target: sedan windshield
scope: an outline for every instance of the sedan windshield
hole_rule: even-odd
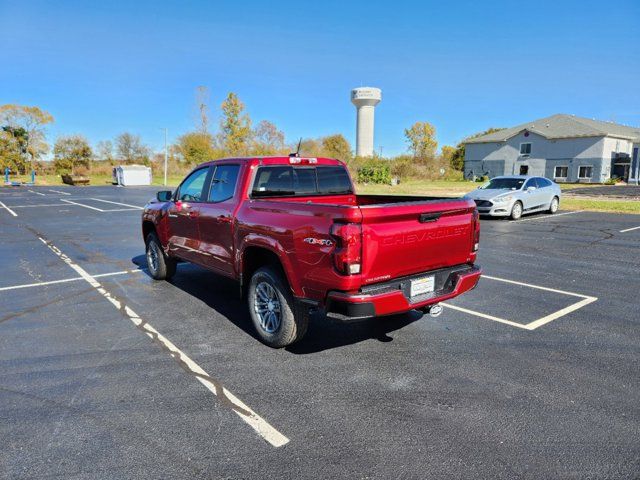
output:
[[[519,190],[523,186],[525,179],[519,178],[494,178],[485,185],[479,188],[486,190],[501,189]]]

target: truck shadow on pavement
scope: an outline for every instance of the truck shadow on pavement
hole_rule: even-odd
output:
[[[305,337],[297,343],[285,348],[288,352],[299,355],[309,354],[353,344],[372,339],[385,343],[392,342],[393,338],[389,334],[421,319],[424,315],[416,310],[405,314],[351,321],[343,321],[329,317],[320,313],[311,314],[309,327]],[[191,264],[181,264],[176,275],[169,281],[172,285],[204,303],[259,342],[247,310],[245,300],[240,298],[238,283],[232,280]],[[132,258],[132,262],[143,269],[147,275],[145,255],[140,255]]]

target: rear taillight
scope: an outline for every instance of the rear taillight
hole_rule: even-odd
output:
[[[479,247],[480,233],[480,229],[479,214],[477,209],[474,209],[472,216],[472,251],[474,252],[478,251]]]
[[[336,240],[336,246],[333,253],[333,258],[335,267],[340,274],[347,275],[352,275],[361,273],[362,263],[362,229],[360,224],[347,223],[345,224],[337,223],[332,225],[331,232],[331,236]]]

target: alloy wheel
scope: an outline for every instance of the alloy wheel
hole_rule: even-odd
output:
[[[257,284],[256,289],[254,303],[254,309],[259,319],[260,327],[266,332],[270,334],[274,333],[280,328],[281,322],[281,304],[277,293],[275,289],[270,283],[264,281]]]
[[[159,254],[157,245],[153,241],[149,243],[147,250],[147,257],[148,265],[152,272],[157,272],[159,264]]]

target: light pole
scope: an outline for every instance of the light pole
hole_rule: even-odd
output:
[[[167,176],[168,156],[167,141],[168,129],[166,128],[160,128],[165,131],[164,132],[164,181],[163,185],[166,186],[167,184]]]

